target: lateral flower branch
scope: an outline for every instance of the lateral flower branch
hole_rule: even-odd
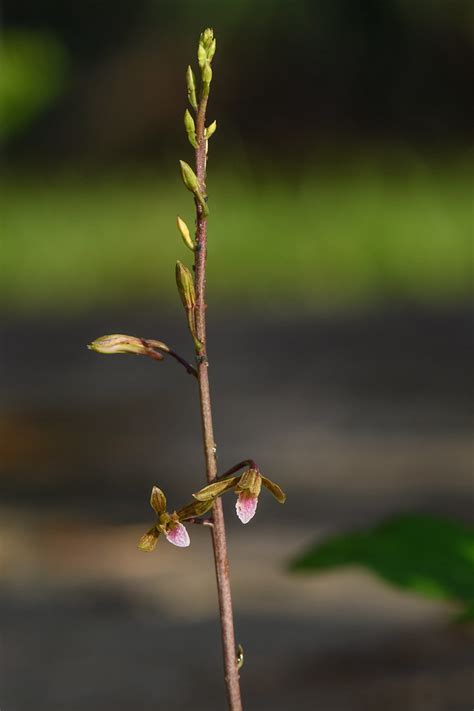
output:
[[[186,188],[193,196],[195,211],[195,232],[193,237],[187,223],[178,215],[177,227],[184,245],[193,254],[194,262],[191,269],[178,259],[175,270],[177,287],[184,309],[195,352],[195,366],[162,341],[120,334],[103,336],[93,341],[88,348],[102,354],[129,354],[146,356],[159,363],[169,356],[175,360],[197,379],[202,427],[202,436],[207,484],[192,495],[195,500],[176,510],[168,511],[166,496],[160,488],[153,486],[149,503],[157,516],[155,522],[140,539],[138,546],[141,551],[150,552],[154,550],[160,536],[176,546],[183,548],[190,546],[190,538],[185,523],[192,524],[201,523],[208,527],[212,537],[220,616],[225,681],[229,711],[242,711],[239,675],[243,662],[243,647],[235,644],[235,639],[225,527],[221,496],[231,490],[237,495],[236,512],[242,523],[248,523],[255,514],[262,486],[269,490],[279,503],[284,503],[286,498],[281,488],[261,473],[253,459],[243,460],[218,477],[209,380],[209,366],[206,327],[206,278],[208,202],[206,183],[206,173],[209,141],[218,128],[215,120],[206,127],[206,113],[213,73],[212,64],[216,49],[216,40],[212,29],[208,28],[200,36],[197,55],[200,77],[198,83],[191,67],[186,72],[187,94],[191,110],[186,109],[184,116],[184,128],[189,141],[195,152],[194,169],[184,160],[179,161],[182,180]]]

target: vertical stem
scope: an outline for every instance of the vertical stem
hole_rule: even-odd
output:
[[[196,239],[195,262],[195,285],[196,297],[195,318],[197,337],[202,345],[197,354],[197,364],[204,449],[207,479],[210,484],[217,476],[216,447],[214,437],[209,380],[206,335],[206,304],[205,299],[207,243],[207,219],[199,202],[196,199]],[[234,711],[241,711],[242,707],[236,651],[225,525],[221,498],[214,502],[212,535],[219,605],[224,663],[224,671],[229,710]],[[196,171],[202,195],[206,196],[206,176],[207,142],[204,136],[207,101],[207,96],[203,95],[198,107],[196,125],[196,134],[198,145],[196,152]]]

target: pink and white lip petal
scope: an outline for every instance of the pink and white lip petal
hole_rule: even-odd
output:
[[[237,515],[241,522],[244,524],[248,523],[254,516],[256,512],[258,501],[258,497],[251,494],[247,491],[243,491],[238,496],[236,504],[236,509]]]
[[[190,544],[190,538],[186,528],[183,524],[178,523],[166,533],[166,539],[171,543],[176,546],[181,547],[188,547]]]

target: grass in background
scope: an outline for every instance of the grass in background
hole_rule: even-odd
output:
[[[211,178],[209,186],[211,212],[209,286],[219,298],[275,305],[289,297],[294,304],[312,307],[370,303],[392,299],[407,299],[419,301],[463,299],[468,296],[471,285],[470,243],[473,229],[472,173],[468,167],[460,165],[431,172],[419,168],[390,173],[374,167],[308,174],[285,181],[270,175],[242,178],[223,173]],[[115,175],[86,178],[63,177],[52,180],[36,176],[22,179],[4,177],[1,184],[0,227],[2,238],[2,276],[0,290],[3,306],[9,309],[68,308],[80,309],[102,304],[173,298],[175,258],[188,258],[171,216],[178,213],[192,225],[192,206],[183,191],[177,171],[166,184],[156,175],[131,172],[126,178]],[[164,166],[161,175],[169,173],[169,166]]]

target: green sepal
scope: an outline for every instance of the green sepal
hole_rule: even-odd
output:
[[[241,477],[237,476],[236,477],[232,477],[218,481],[212,483],[193,494],[193,497],[200,501],[206,501],[213,500],[228,490],[233,488],[237,483]]]
[[[150,504],[151,506],[158,516],[166,511],[166,507],[167,503],[166,501],[166,497],[162,490],[157,487],[158,486],[153,486],[150,498]]]
[[[138,547],[141,551],[148,552],[152,552],[156,546],[160,533],[155,525],[143,535],[140,539],[138,543]]]
[[[262,484],[266,487],[275,498],[280,504],[284,504],[286,500],[286,495],[280,487],[280,486],[275,483],[266,477],[260,474]]]
[[[207,513],[213,506],[215,500],[211,499],[212,500],[200,501],[195,501],[180,509],[176,512],[178,517],[180,521],[185,521],[192,518],[196,517],[200,517]]]

